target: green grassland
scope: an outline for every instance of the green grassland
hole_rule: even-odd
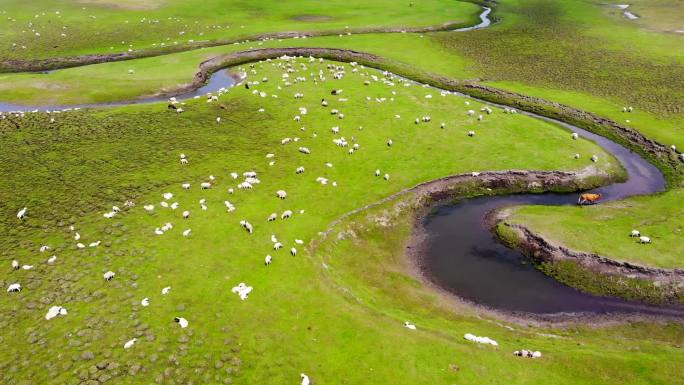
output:
[[[320,383],[429,383],[445,381],[461,375],[466,382],[485,377],[493,384],[508,381],[504,373],[515,369],[522,384],[551,376],[556,383],[592,382],[593,376],[578,355],[598,366],[617,360],[628,366],[645,352],[623,361],[617,356],[623,342],[611,343],[613,351],[596,362],[589,346],[538,364],[518,360],[508,352],[521,343],[554,349],[556,341],[530,333],[524,336],[458,313],[429,320],[426,310],[402,310],[403,317],[425,318],[426,331],[407,336],[402,320],[382,316],[363,304],[351,302],[326,277],[310,246],[329,223],[343,214],[417,183],[456,173],[510,168],[578,170],[589,165],[588,155],[577,161],[570,154],[599,154],[599,168],[614,169],[614,160],[590,141],[572,141],[565,129],[527,117],[496,112],[479,123],[464,112],[481,105],[418,86],[389,86],[377,81],[364,87],[365,69],[353,74],[349,64],[344,79],[332,81],[325,64],[303,62],[307,67],[289,75],[309,78],[287,88],[275,61],[255,66],[251,79],[270,79],[250,89],[235,88],[212,104],[199,99],[188,102],[182,115],[167,111],[165,104],[70,112],[59,115],[51,126],[43,113],[2,121],[2,239],[3,260],[17,259],[35,269],[2,272],[1,283],[22,282],[23,292],[0,298],[2,329],[22,331],[1,336],[7,351],[0,362],[4,383],[73,383],[96,378],[114,383],[190,383],[246,383],[279,384],[297,381],[299,372],[306,372]],[[460,334],[473,330],[510,341],[499,351],[462,343]],[[252,191],[226,192],[237,185],[228,172],[255,170],[262,182]],[[361,149],[351,155],[333,144],[330,127],[339,125],[345,138],[354,137]],[[658,370],[646,360],[639,365],[650,380],[666,383],[673,370]],[[340,247],[338,253],[326,252],[325,257],[358,258],[353,270],[374,256]],[[675,352],[669,343],[637,342],[638,347],[656,356]],[[101,218],[103,213],[130,198],[138,204],[113,219]],[[229,289],[241,281],[256,287],[248,300],[242,301]],[[100,247],[77,250],[69,226],[74,225],[85,243],[102,240]],[[42,318],[50,305],[65,305],[70,314],[47,322]],[[162,192],[173,192],[181,207],[175,211],[159,207]],[[293,209],[293,218],[266,223],[268,214]],[[286,253],[296,237],[305,241],[295,258]],[[678,326],[658,332],[665,338],[682,339]],[[30,218],[19,224],[13,213],[28,205]],[[237,223],[245,218],[255,225],[255,233],[249,236]],[[323,70],[329,80],[315,85],[308,74]],[[213,190],[198,189],[211,173],[217,177]],[[271,233],[286,244],[286,250],[272,251]],[[183,331],[172,320],[174,316],[186,317],[191,325]],[[160,237],[152,231],[168,221],[174,228]],[[110,269],[118,274],[112,282],[103,285],[102,273]],[[140,340],[131,350],[123,350],[123,343],[136,335]],[[433,122],[414,125],[413,117],[430,115]],[[292,120],[301,106],[309,110],[300,123]],[[391,175],[389,182],[373,175],[376,167]],[[191,164],[182,167],[177,159],[180,152],[187,154]],[[448,370],[452,359],[463,369],[463,375]],[[275,257],[273,265],[264,268],[263,259],[268,252]],[[282,137],[301,137],[298,143],[280,144]],[[227,198],[237,210],[228,214],[222,204]],[[274,197],[279,188],[289,192],[286,201]],[[326,187],[314,181],[318,175],[331,179]],[[402,239],[404,232],[388,232],[389,240]],[[151,305],[145,309],[138,305],[143,297],[150,297]],[[615,369],[608,376],[627,379],[628,375]],[[337,107],[346,117],[341,120],[328,111]],[[410,277],[398,280],[423,291]],[[168,297],[158,294],[165,285],[173,287]],[[157,206],[153,214],[144,213],[143,204]],[[52,253],[59,257],[53,266],[44,262]],[[299,154],[297,146],[310,147],[311,155]],[[340,97],[329,96],[332,88],[345,90]],[[269,167],[266,153],[275,153],[275,164]],[[199,199],[206,198],[209,210],[200,210]],[[54,248],[46,253],[36,251],[44,243]],[[189,220],[180,219],[183,209],[193,212]],[[191,190],[181,190],[181,182],[192,182]],[[566,376],[569,361],[577,376]],[[294,174],[299,165],[307,167],[303,175]],[[188,227],[193,233],[186,239],[180,233]],[[331,106],[320,107],[320,98],[327,98]],[[304,99],[293,99],[294,92],[304,92]],[[469,129],[477,130],[474,139],[465,135]],[[592,340],[594,330],[578,338]],[[251,92],[255,89],[267,93],[265,98]],[[390,136],[395,144],[389,149],[385,143]],[[623,327],[609,332],[621,335]],[[363,290],[375,290],[369,282]]]
[[[677,189],[654,196],[632,198],[624,201],[618,201],[590,207],[556,207],[526,206],[516,209],[509,222],[522,223],[551,242],[563,245],[571,249],[592,252],[612,259],[665,268],[681,268],[684,264],[684,246],[681,241],[684,228],[684,191]],[[629,236],[633,229],[639,230],[642,234],[650,237],[653,243],[649,245],[638,244],[638,240]]]
[[[606,7],[606,12],[615,18],[627,23],[634,23],[643,28],[654,31],[677,34],[684,36],[684,22],[681,16],[684,12],[684,3],[680,1],[654,0],[637,0],[629,2],[629,11],[640,17],[636,20],[627,20],[620,10],[614,7]],[[605,3],[598,3],[599,5]]]
[[[234,88],[215,102],[188,100],[181,115],[167,110],[165,103],[73,111],[51,117],[41,113],[0,120],[0,255],[0,286],[21,282],[22,293],[0,295],[0,339],[6,351],[0,360],[1,384],[152,384],[297,384],[302,371],[317,384],[599,384],[676,384],[680,379],[684,333],[681,323],[628,323],[623,325],[547,327],[509,323],[438,294],[418,279],[404,249],[416,213],[409,195],[344,219],[326,238],[321,233],[344,214],[427,180],[470,171],[518,169],[579,171],[591,165],[590,154],[599,155],[598,169],[617,177],[622,171],[613,158],[589,140],[571,141],[568,130],[527,116],[503,114],[498,108],[481,122],[465,114],[483,104],[416,85],[362,83],[380,72],[338,63],[347,69],[344,79],[333,80],[326,64],[299,59],[286,87],[278,60],[237,68],[262,84]],[[31,105],[102,102],[135,99],[189,84],[201,61],[221,54],[256,48],[298,46],[345,48],[377,54],[400,66],[457,79],[481,79],[485,84],[570,105],[623,123],[662,143],[684,148],[683,38],[669,31],[672,21],[653,22],[645,9],[650,3],[635,1],[633,11],[645,17],[633,23],[593,0],[555,2],[504,0],[496,8],[499,24],[469,33],[374,34],[249,42],[147,58],[60,70],[46,74],[0,74],[0,101]],[[392,26],[427,26],[449,21],[474,23],[480,8],[471,3],[433,0],[401,4],[384,0],[368,2],[277,2],[144,0],[9,1],[0,5],[0,56],[9,59],[36,59],[143,49],[202,40],[234,38],[268,32]],[[681,188],[666,193],[590,207],[522,207],[510,218],[569,248],[659,267],[681,267]],[[257,171],[261,182],[251,191],[238,190],[229,172]],[[463,341],[464,332],[490,336],[499,342],[499,349]],[[524,360],[510,354],[521,347],[542,350],[542,360]],[[130,198],[137,203],[111,220],[101,215]],[[101,239],[100,247],[76,250],[71,224],[87,243]],[[46,322],[43,317],[51,305],[64,305],[70,314]],[[229,290],[241,281],[255,287],[244,302]],[[331,141],[342,136],[361,145],[353,155]],[[163,192],[172,192],[180,207],[176,211],[159,206]],[[654,241],[642,246],[627,235],[635,227]],[[267,215],[293,209],[293,218],[267,223]],[[35,266],[30,270],[10,271],[11,259]],[[20,223],[14,213],[27,205],[30,217]],[[161,236],[152,231],[169,221],[175,227]],[[198,189],[211,174],[217,177],[211,190]],[[246,219],[256,230],[249,236],[237,222]],[[284,250],[272,250],[271,233],[285,244]],[[179,315],[191,324],[183,330],[172,320]],[[101,275],[111,269],[118,276],[106,284]],[[377,168],[391,175],[389,182],[373,175]],[[328,79],[314,84],[312,79],[321,69]],[[427,114],[433,121],[416,125],[413,120]],[[181,167],[178,154],[187,154],[191,164]],[[407,319],[417,324],[416,332],[401,326]],[[139,342],[126,351],[123,344],[135,336]],[[225,212],[225,199],[236,205],[235,212]],[[266,253],[275,257],[272,266],[262,264]],[[279,189],[287,190],[287,200],[275,198]],[[312,149],[309,156],[296,151],[301,145]],[[335,107],[345,114],[344,120],[329,112]],[[621,113],[626,104],[636,107],[635,113]],[[145,213],[144,204],[155,204],[155,213]],[[328,186],[315,182],[318,176],[329,178]],[[345,89],[341,96],[330,96],[331,89]],[[150,307],[139,306],[143,297],[150,297]],[[54,265],[44,262],[53,254],[59,257]],[[191,210],[190,220],[180,218],[183,210]],[[307,167],[303,175],[294,174],[297,166]],[[284,137],[302,139],[282,145]],[[46,243],[53,250],[37,252]],[[199,209],[204,197],[209,210]],[[12,41],[28,48],[12,48]],[[297,257],[287,253],[295,245]]]
[[[247,37],[270,32],[335,30],[343,31],[347,28],[429,26],[452,22],[456,24],[468,24],[476,21],[480,8],[471,2],[424,0],[411,5],[407,2],[398,3],[390,0],[362,1],[345,1],[335,0],[322,2],[307,0],[285,1],[197,0],[91,1],[65,0],[57,2],[45,0],[24,1],[20,0],[3,1],[0,12],[0,57],[7,59],[33,59],[87,54],[110,53],[167,48],[176,45],[190,45],[208,41]]]

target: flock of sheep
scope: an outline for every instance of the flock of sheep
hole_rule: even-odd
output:
[[[252,169],[240,172],[231,170],[226,176],[210,175],[205,179],[196,182],[202,194],[222,195],[226,215],[245,231],[245,236],[260,236],[269,232],[270,222],[289,220],[297,213],[300,217],[306,210],[287,208],[280,212],[264,213],[261,220],[241,218],[239,206],[225,198],[247,196],[255,189],[260,189],[267,172],[255,171],[261,167],[256,163]],[[367,79],[393,87],[400,85],[406,87],[416,84],[385,72],[380,76],[369,72],[362,66],[352,62],[349,67],[339,64],[328,64],[324,69],[304,75],[313,64],[323,63],[322,59],[308,58],[308,62],[299,62],[294,58],[284,57],[277,61],[266,61],[282,72],[277,89],[287,94],[285,89],[301,82],[311,82],[322,85],[331,79],[340,79],[348,75],[349,68],[353,74],[362,73]],[[163,221],[163,225],[149,229],[149,233],[160,237],[173,236],[174,228],[194,217],[193,208],[181,203],[184,192],[193,190],[193,182],[183,182],[180,193],[164,192],[158,202],[144,202],[141,212],[133,201],[126,201],[121,208],[115,205],[108,211],[102,214],[105,220],[112,220],[120,215],[129,215],[140,212],[146,215],[177,218]],[[342,112],[347,96],[343,89],[335,88],[330,92],[331,100],[323,99],[319,108],[328,109],[331,122],[335,122],[331,130],[330,151],[334,151],[338,148],[345,148],[350,156],[363,149],[362,143],[353,135],[341,135],[343,130],[338,122],[345,117]],[[278,152],[284,152],[296,142],[292,151],[297,153],[302,164],[289,171],[301,178],[308,178],[309,157],[313,150],[301,144],[319,137],[317,133],[309,134],[304,126],[299,129],[299,135],[307,135],[308,139],[292,136],[279,140],[276,146],[280,150],[269,152],[265,157],[269,168],[275,166]],[[269,247],[264,249],[263,265],[268,266],[274,263],[276,253],[286,246],[275,234],[271,234]],[[244,86],[254,97],[265,100],[277,99],[278,95],[257,90],[260,84],[274,81],[267,78],[245,82]],[[100,246],[100,240],[93,240],[86,245],[76,227],[70,226],[74,250]],[[243,301],[248,299],[255,288],[244,282],[240,282],[230,290]],[[291,193],[281,188],[273,190],[272,199],[287,203],[296,192]],[[48,320],[68,314],[65,306],[52,306],[45,317]],[[299,107],[292,119],[302,125],[310,112],[306,107]],[[488,338],[466,334],[465,338],[470,341],[498,346],[497,342]],[[316,183],[334,188],[341,185],[322,174],[315,178]],[[295,237],[288,246],[290,256],[297,256],[297,247],[305,244],[304,240]],[[196,202],[200,212],[209,211],[212,203],[204,197]],[[394,100],[397,92],[392,90],[389,98],[367,98],[368,102],[383,103]],[[184,153],[179,155],[180,167],[191,167],[191,158]],[[368,172],[389,182],[390,173],[375,169]],[[101,277],[107,282],[117,279],[116,271],[108,270]],[[190,321],[182,317],[174,317],[173,321],[183,328],[189,327]],[[484,107],[476,120],[481,121],[494,111],[489,107]],[[123,345],[123,349],[132,349],[139,343],[137,338],[131,338]],[[30,212],[25,206],[16,215],[19,221],[26,219]],[[416,117],[415,124],[431,124],[431,116]],[[13,269],[31,269],[31,265],[21,265],[15,259],[12,263]],[[8,287],[8,292],[18,292],[22,288],[18,281]],[[389,138],[382,139],[387,148],[391,150],[395,140]],[[142,307],[151,306],[150,297],[145,297],[139,302]],[[184,238],[191,239],[193,233],[187,228],[181,233]],[[407,329],[416,330],[416,325],[407,321],[403,324]],[[256,65],[250,65],[249,71],[254,78],[257,74]],[[172,289],[169,285],[161,290],[161,295],[168,295]],[[207,102],[217,101],[217,94],[208,94]],[[302,92],[295,92],[295,99],[307,98]],[[302,384],[309,384],[309,377],[302,373]],[[328,161],[323,169],[330,169],[335,166]],[[45,244],[39,251],[45,252],[51,249]],[[169,101],[173,105],[181,104],[175,98]],[[516,110],[506,109],[505,113],[515,114]],[[332,103],[339,104],[338,108],[328,108]],[[470,110],[466,114],[474,117],[475,110]],[[532,352],[534,358],[541,356],[540,352]],[[57,257],[53,256],[46,263],[53,263]],[[440,91],[441,96],[450,95],[445,91]],[[438,126],[444,128],[447,124],[443,122]],[[226,90],[220,92],[218,96],[225,94]],[[393,118],[400,119],[398,114]]]

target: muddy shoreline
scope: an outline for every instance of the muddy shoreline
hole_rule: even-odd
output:
[[[505,209],[492,212],[485,219],[486,225],[494,232],[497,225],[502,224],[515,233],[517,244],[515,248],[536,262],[555,262],[570,261],[576,263],[584,269],[598,274],[640,279],[649,281],[662,288],[670,298],[678,298],[684,285],[684,269],[667,269],[645,266],[628,262],[619,261],[596,254],[577,251],[552,243],[523,225],[505,222],[511,212]]]
[[[490,317],[525,326],[533,325],[538,327],[549,326],[557,327],[577,325],[604,326],[628,322],[666,322],[671,321],[682,322],[684,318],[684,308],[674,311],[670,314],[618,313],[600,313],[582,312],[542,314],[517,311],[508,311],[494,308],[465,299],[437,284],[426,268],[425,254],[428,246],[429,235],[423,225],[423,221],[431,212],[432,208],[441,204],[446,204],[460,198],[470,198],[473,194],[472,186],[468,186],[467,193],[458,187],[474,181],[472,176],[461,175],[426,183],[424,186],[409,190],[417,194],[413,206],[413,228],[410,236],[405,245],[405,254],[408,259],[410,268],[409,274],[419,279],[425,286],[438,293],[443,301],[456,310],[472,309],[479,316]],[[577,174],[569,173],[523,172],[509,171],[507,172],[483,173],[484,178],[476,189],[475,195],[500,195],[520,193],[537,193],[553,191],[576,191],[585,188],[575,178]],[[488,226],[496,222],[496,216],[482,217],[482,224]],[[543,191],[537,186],[541,183]]]

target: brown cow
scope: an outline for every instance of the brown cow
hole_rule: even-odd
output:
[[[586,193],[580,195],[578,202],[579,205],[588,204],[594,204],[598,202],[602,197],[602,193],[594,194],[590,193]]]

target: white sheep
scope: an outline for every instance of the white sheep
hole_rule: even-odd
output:
[[[278,190],[276,193],[277,197],[281,199],[285,199],[287,196],[287,195],[286,191],[282,190]]]
[[[115,273],[111,271],[107,271],[103,276],[106,281],[108,281],[112,280],[115,276],[116,275]]]
[[[191,229],[187,229],[182,232],[182,234],[185,238],[186,237],[190,236],[192,230]]]
[[[7,291],[8,293],[19,292],[21,291],[21,285],[18,283],[13,283],[8,286]]]
[[[173,198],[173,194],[169,192],[165,192],[167,193],[162,194],[162,196],[165,200],[169,200]]]
[[[190,216],[190,211],[186,210],[187,211],[184,211],[182,215],[184,219],[188,219]]]
[[[291,210],[287,210],[283,212],[281,216],[281,219],[287,219],[291,217],[293,213]]]
[[[54,263],[57,259],[57,257],[58,256],[54,255],[49,258],[48,257],[47,263],[50,264]]]
[[[651,243],[651,239],[649,237],[645,236],[640,236],[639,239],[639,243],[644,244],[649,244]]]
[[[305,168],[301,166],[296,169],[296,174],[300,174],[304,173],[305,169]]]
[[[393,141],[390,137],[390,139],[388,139],[387,143],[386,143],[388,147],[391,147],[393,145]]]
[[[64,307],[60,306],[52,306],[48,311],[45,317],[46,320],[49,320],[59,315],[67,315],[67,311]]]
[[[13,260],[11,263],[12,269],[14,270],[18,270],[20,267],[20,265],[18,261],[17,260]]]
[[[494,346],[498,346],[498,343],[488,337],[479,337],[469,333],[468,333],[464,335],[465,339],[470,341],[479,343],[484,344],[490,344]]]
[[[593,162],[597,162],[598,160],[598,159],[597,155],[592,155],[591,160]]]
[[[190,183],[183,183],[181,186],[182,188],[186,190],[190,189],[191,185]]]
[[[167,295],[170,292],[171,288],[169,285],[168,287],[164,287],[161,291],[162,296],[163,295]]]
[[[18,219],[23,220],[27,215],[27,207],[25,207],[18,211],[17,215],[16,215]]]
[[[251,286],[248,286],[244,283],[239,283],[239,284],[231,289],[232,292],[237,294],[239,295],[241,300],[246,300],[253,289]]]
[[[150,212],[154,211],[154,205],[148,204],[150,205],[144,205],[143,207],[145,211]]]
[[[630,237],[640,237],[641,235],[639,231],[637,230],[632,230],[630,234]]]
[[[264,264],[267,266],[271,264],[272,262],[272,257],[270,255],[266,255],[265,259],[264,260]]]
[[[417,329],[415,325],[407,321],[404,322],[404,327],[405,327],[411,330],[415,330]]]
[[[271,222],[276,220],[278,216],[276,213],[272,213],[272,215],[271,213],[267,219],[268,222]]]
[[[149,306],[149,299],[146,297],[141,300],[141,306],[145,307]]]
[[[387,174],[384,174],[383,178],[385,179],[383,180],[389,181],[390,177],[390,175],[386,173]]]
[[[574,132],[573,132],[571,136],[573,140],[577,140],[579,136],[578,133]]]
[[[201,188],[204,189],[211,189],[212,185],[211,183],[207,182],[202,182],[201,184]]]
[[[297,252],[297,249],[294,247],[292,247],[290,251],[290,252],[292,256],[296,256]]]
[[[128,341],[124,344],[124,349],[128,349],[130,348],[136,343],[137,339],[138,338],[134,338]]]
[[[181,328],[185,328],[187,327],[189,323],[185,318],[181,317],[176,317],[175,316],[174,321],[179,324]]]
[[[301,383],[301,385],[310,385],[310,380],[308,376],[306,374],[302,373],[301,372],[300,376],[302,380]]]
[[[470,137],[476,136],[475,135],[475,131],[469,130],[471,131],[468,131],[467,135]]]
[[[282,248],[283,246],[283,244],[279,242],[276,241],[274,244],[273,248],[274,250],[278,250]]]

